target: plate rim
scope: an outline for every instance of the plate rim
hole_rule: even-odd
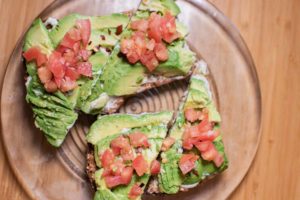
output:
[[[230,38],[238,49],[241,54],[246,62],[250,64],[250,67],[248,67],[251,73],[251,78],[254,80],[257,97],[259,114],[257,138],[257,142],[253,150],[253,155],[250,156],[251,160],[246,168],[246,172],[236,183],[233,190],[228,193],[223,199],[226,199],[233,194],[249,172],[249,170],[252,165],[258,151],[261,139],[262,133],[262,124],[263,116],[261,88],[258,75],[256,66],[252,56],[248,47],[240,32],[230,19],[220,10],[212,3],[208,1],[204,0],[177,0],[180,1],[187,2],[191,4],[209,16],[213,21],[219,25],[222,29]],[[1,111],[0,116],[1,136],[5,157],[7,158],[9,166],[13,173],[18,183],[24,191],[27,196],[31,199],[36,199],[35,195],[29,187],[25,182],[21,175],[13,164],[13,161],[9,155],[8,147],[4,139],[3,120],[3,114]],[[7,76],[8,67],[12,61],[12,57],[17,51],[20,46],[23,42],[25,34],[29,29],[32,23],[27,25],[17,41],[11,53],[5,68],[1,82],[2,86],[1,89],[0,102],[2,108],[3,95],[3,91],[5,80]],[[48,4],[33,20],[45,14],[49,10],[66,2],[66,0],[55,0]]]

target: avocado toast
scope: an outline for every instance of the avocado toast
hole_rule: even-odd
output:
[[[23,55],[26,60],[26,67],[28,75],[26,85],[27,94],[26,99],[32,106],[36,126],[43,131],[49,143],[56,147],[61,145],[67,133],[76,121],[78,115],[75,109],[81,110],[83,103],[94,86],[103,66],[106,62],[109,56],[108,51],[113,48],[119,37],[116,33],[116,28],[128,24],[129,16],[122,14],[113,14],[108,16],[94,17],[89,17],[76,14],[71,14],[63,18],[51,29],[47,29],[45,25],[40,19],[35,20],[25,37],[23,49],[24,53]],[[100,26],[97,22],[109,19],[112,21],[112,25]],[[111,38],[109,43],[101,39],[102,34],[109,33]],[[99,40],[93,39],[93,34],[99,34]],[[86,27],[79,27],[86,25],[87,34],[80,32]],[[75,49],[76,55],[79,59],[75,62]],[[91,55],[91,49],[96,52]],[[92,36],[88,37],[90,31]],[[97,102],[101,105],[101,100]],[[117,21],[113,20],[117,17]],[[78,37],[80,39],[72,39]],[[105,49],[101,46],[105,46]]]
[[[163,141],[167,133],[168,128],[168,124],[172,118],[173,112],[160,112],[158,113],[146,113],[138,115],[126,114],[114,114],[99,117],[96,122],[92,125],[86,138],[91,145],[90,153],[93,152],[93,154],[88,154],[88,161],[87,172],[91,181],[95,183],[96,187],[96,192],[94,200],[140,199],[151,175],[159,170],[159,164],[156,158],[160,150]]]
[[[226,157],[222,140],[222,136],[220,133],[220,126],[221,118],[214,104],[210,90],[208,81],[202,72],[201,66],[206,65],[204,61],[200,61],[195,69],[191,78],[189,87],[186,95],[186,99],[179,109],[175,122],[171,128],[168,136],[164,141],[162,146],[161,161],[161,170],[157,177],[154,178],[149,185],[148,190],[149,193],[158,193],[175,194],[181,191],[185,191],[196,186],[201,182],[225,170],[228,166],[228,161]]]

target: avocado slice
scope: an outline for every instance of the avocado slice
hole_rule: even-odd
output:
[[[57,92],[53,94],[50,94],[45,91],[42,84],[41,84],[37,75],[37,68],[35,62],[27,62],[26,64],[27,72],[29,76],[26,83],[26,92],[27,90],[26,98],[27,102],[31,104],[33,110],[35,123],[36,127],[37,127],[44,132],[45,136],[49,143],[56,147],[60,146],[64,140],[69,130],[73,125],[77,118],[77,113],[72,109],[74,108],[71,102],[65,95],[60,92]],[[36,19],[33,24],[27,33],[25,37],[25,42],[23,48],[24,52],[25,51],[34,46],[38,46],[45,54],[49,55],[54,49],[46,28],[40,19]]]
[[[99,160],[99,155],[110,147],[110,142],[119,136],[124,135],[129,135],[136,132],[141,132],[147,136],[150,147],[141,149],[141,153],[146,160],[149,167],[154,159],[155,160],[160,150],[163,140],[167,133],[167,126],[172,117],[173,113],[171,112],[161,112],[157,113],[146,113],[138,115],[126,114],[116,114],[103,116],[99,116],[97,120],[91,127],[86,140],[94,145],[95,160],[98,169],[94,174],[97,190],[94,197],[94,200],[111,199],[113,200],[118,199],[127,200],[130,190],[134,184],[139,183],[143,189],[144,189],[148,182],[150,177],[150,171],[141,176],[134,173],[130,183],[127,185],[118,186],[112,189],[107,188],[102,176],[104,169],[103,169]]]
[[[143,3],[141,5],[139,9],[142,10],[149,10],[149,8],[153,11],[157,11],[163,13],[167,12],[168,10],[174,16],[176,16],[181,12],[179,7],[178,6],[175,2],[175,0],[150,0],[147,4]]]
[[[187,187],[195,186],[200,182],[207,179],[207,178],[220,173],[228,167],[228,160],[225,154],[224,147],[222,140],[222,135],[219,135],[213,142],[214,145],[219,154],[223,156],[224,161],[220,167],[215,166],[213,162],[206,161],[200,157],[200,153],[195,147],[191,150],[187,151],[182,148],[182,136],[184,132],[185,121],[184,110],[187,108],[208,109],[209,120],[214,121],[216,124],[214,128],[215,130],[220,128],[219,123],[221,120],[220,116],[213,101],[208,82],[205,76],[201,74],[201,70],[197,68],[193,71],[185,101],[180,107],[177,116],[176,120],[169,132],[169,136],[177,140],[174,145],[166,152],[162,152],[161,158],[168,161],[161,164],[163,171],[157,176],[160,192],[170,194],[175,194],[179,192],[181,187]],[[179,167],[179,161],[183,153],[189,153],[192,152],[199,155],[199,158],[195,164],[194,172],[189,172],[187,175],[183,175]]]

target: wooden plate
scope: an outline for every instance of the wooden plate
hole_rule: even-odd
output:
[[[179,199],[183,200],[202,199],[225,199],[231,194],[241,181],[247,172],[254,158],[260,140],[261,110],[261,99],[259,85],[254,65],[250,54],[239,33],[225,16],[212,5],[204,0],[191,0],[187,1],[177,1],[182,11],[181,19],[189,26],[190,32],[188,41],[195,52],[209,63],[210,77],[213,93],[220,111],[223,118],[222,127],[226,150],[230,162],[229,169],[220,176],[188,192],[169,197],[160,197],[160,199]],[[34,127],[31,108],[25,101],[25,94],[24,79],[25,71],[21,56],[22,37],[15,49],[8,64],[2,90],[1,107],[2,130],[5,149],[12,168],[18,180],[32,199],[67,200],[79,199],[84,200],[92,199],[92,194],[84,172],[86,145],[84,136],[93,120],[93,117],[82,116],[71,131],[62,147],[58,149],[51,147],[40,132]],[[59,0],[50,5],[40,16],[44,19],[50,16],[58,18],[73,12],[90,15],[99,15],[130,10],[137,7],[139,0],[77,0],[73,1]],[[129,99],[120,112],[136,113],[149,111],[172,110],[176,109],[187,84],[186,82],[177,82],[157,89],[151,90]],[[149,200],[154,197],[144,197]]]

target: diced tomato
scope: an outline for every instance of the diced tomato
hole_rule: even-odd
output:
[[[204,152],[208,150],[211,144],[212,145],[213,145],[211,141],[202,141],[195,143],[196,148],[201,152]]]
[[[136,185],[133,185],[128,195],[128,198],[132,200],[134,200],[138,197],[143,194],[143,190],[138,184],[134,184]]]
[[[183,140],[183,145],[182,143],[183,148],[187,150],[191,150],[193,147],[194,139],[190,138],[186,138],[188,139]]]
[[[143,147],[147,148],[151,146],[150,145],[148,141],[148,137],[144,134],[139,132],[134,132],[136,133],[132,133],[128,135],[128,136],[130,140],[131,145],[134,147]]]
[[[81,49],[80,51],[79,49],[78,58],[83,61],[87,61],[91,54],[91,51],[83,49]]]
[[[148,21],[144,19],[139,20],[133,21],[132,21],[130,25],[130,28],[134,30],[145,32],[147,31],[148,27]]]
[[[59,87],[62,92],[65,92],[70,91],[76,88],[77,86],[77,82],[74,80],[73,80],[66,76],[66,77],[63,78],[61,82],[60,87]]]
[[[68,38],[69,36],[72,40],[76,41],[76,42],[81,40],[81,33],[79,29],[73,28],[70,30],[69,30],[67,34],[68,34]]]
[[[127,167],[125,168],[124,168],[122,173],[121,175],[122,183],[126,185],[128,185],[131,181],[133,174],[133,168],[131,167]]]
[[[69,33],[66,33],[66,34],[60,43],[60,47],[61,46],[65,47],[69,49],[73,49],[73,47],[77,41],[78,40],[75,40],[71,37]]]
[[[127,56],[128,61],[132,64],[134,64],[139,61],[140,57],[139,55],[136,51],[132,51],[128,53]]]
[[[134,40],[132,39],[123,39],[121,42],[120,48],[122,53],[125,54],[126,54],[132,51],[133,49],[134,51],[135,45]]]
[[[162,17],[158,14],[154,12],[150,15],[149,19],[148,23],[149,23],[148,35],[150,39],[154,39],[157,43],[160,43],[162,39],[161,30],[161,23]]]
[[[67,67],[65,71],[65,76],[69,77],[70,79],[76,81],[80,76],[80,75],[75,68],[71,67]]]
[[[51,81],[46,82],[44,85],[46,91],[50,93],[56,92],[58,88],[55,82],[51,80]]]
[[[166,61],[168,58],[169,57],[167,48],[166,47],[163,43],[156,43],[154,51],[156,56],[159,61]]]
[[[65,65],[68,67],[73,66],[77,63],[78,59],[77,59],[75,54],[73,50],[68,49],[64,52],[66,53],[63,53],[63,57],[65,60]]]
[[[126,148],[122,149],[121,150],[121,156],[124,161],[132,161],[134,159],[134,155],[133,150],[132,148],[128,149],[124,149]]]
[[[197,139],[202,141],[205,140],[213,141],[215,138],[219,136],[219,131],[217,130],[211,130],[200,134],[197,138]]]
[[[37,73],[38,71],[38,76],[41,82],[44,84],[50,81],[51,81],[53,76],[51,71],[46,67],[40,67],[39,69],[38,67]]]
[[[201,132],[199,131],[199,127],[198,125],[194,125],[194,126],[187,127],[185,131],[189,133],[186,133],[190,136],[188,137],[194,138],[200,136]]]
[[[82,75],[84,76],[91,77],[92,77],[92,64],[89,62],[81,62],[77,64],[77,72]]]
[[[159,161],[155,160],[153,160],[150,167],[150,171],[151,175],[156,175],[160,173],[160,168],[161,166]]]
[[[65,61],[62,57],[60,52],[55,51],[50,55],[49,60],[47,64],[48,69],[53,73],[54,77],[59,78],[63,78],[65,74],[65,68],[64,63],[65,65]]]
[[[101,156],[101,164],[103,168],[107,168],[111,166],[110,165],[114,162],[115,157],[111,150],[110,149],[106,149]]]
[[[81,37],[84,49],[87,45],[88,45],[91,33],[91,23],[89,19],[80,19],[76,21],[76,26],[79,30],[81,34]]]
[[[206,132],[212,130],[213,126],[214,125],[210,122],[209,122],[207,118],[205,118],[199,123],[198,128],[200,133]]]
[[[147,50],[153,51],[155,47],[155,43],[156,44],[154,39],[152,39],[148,41],[146,46]]]
[[[41,65],[46,63],[47,61],[48,60],[46,55],[42,53],[39,47],[31,47],[31,48],[27,50],[27,51],[23,53],[23,55],[27,62],[29,62],[35,60],[38,67],[41,66]]]
[[[180,37],[180,34],[176,31],[176,27],[175,18],[176,17],[172,16],[168,11],[162,19],[161,22],[161,28],[162,36],[163,40],[169,43],[173,42],[175,40]]]
[[[201,151],[201,156],[204,160],[211,161],[215,159],[218,154],[217,150],[216,150],[214,145],[209,145],[209,147],[206,151],[202,152]]]
[[[102,177],[111,176],[113,175],[113,173],[111,169],[109,168],[104,168],[102,175]]]
[[[111,171],[113,175],[118,176],[122,174],[125,167],[125,165],[122,159],[119,158],[114,161],[113,162],[110,166]]]
[[[110,145],[113,150],[113,151],[115,155],[120,155],[122,149],[128,150],[128,152],[131,148],[130,144],[128,139],[123,136],[120,136],[116,138],[111,141]]]
[[[171,137],[166,137],[168,138],[165,138],[162,144],[161,150],[163,151],[167,151],[175,142],[176,140],[175,139]]]
[[[224,160],[223,156],[218,153],[218,155],[213,159],[215,160],[213,160],[216,166],[216,167],[220,167],[224,161]]]
[[[140,176],[141,176],[147,172],[148,168],[148,164],[147,162],[142,155],[138,155],[133,161],[132,165],[139,177]]]
[[[179,162],[179,166],[181,170],[184,175],[191,171],[191,170],[195,168],[195,161],[198,160],[199,157],[197,155],[191,154],[183,154]]]
[[[72,49],[76,55],[79,51],[80,51],[81,47],[80,41],[76,42],[73,46]]]
[[[190,122],[194,122],[198,120],[200,120],[200,119],[202,116],[202,112],[200,111],[198,111],[192,108],[187,108],[189,109],[186,109],[184,113],[185,115],[186,120],[188,120]]]
[[[107,187],[111,189],[112,188],[116,187],[116,186],[124,184],[122,182],[122,177],[120,176],[107,176],[105,177],[104,178],[105,182]]]
[[[140,60],[142,64],[146,66],[149,71],[152,72],[159,64],[159,63],[153,51],[148,51],[150,50],[146,51],[141,57]]]

